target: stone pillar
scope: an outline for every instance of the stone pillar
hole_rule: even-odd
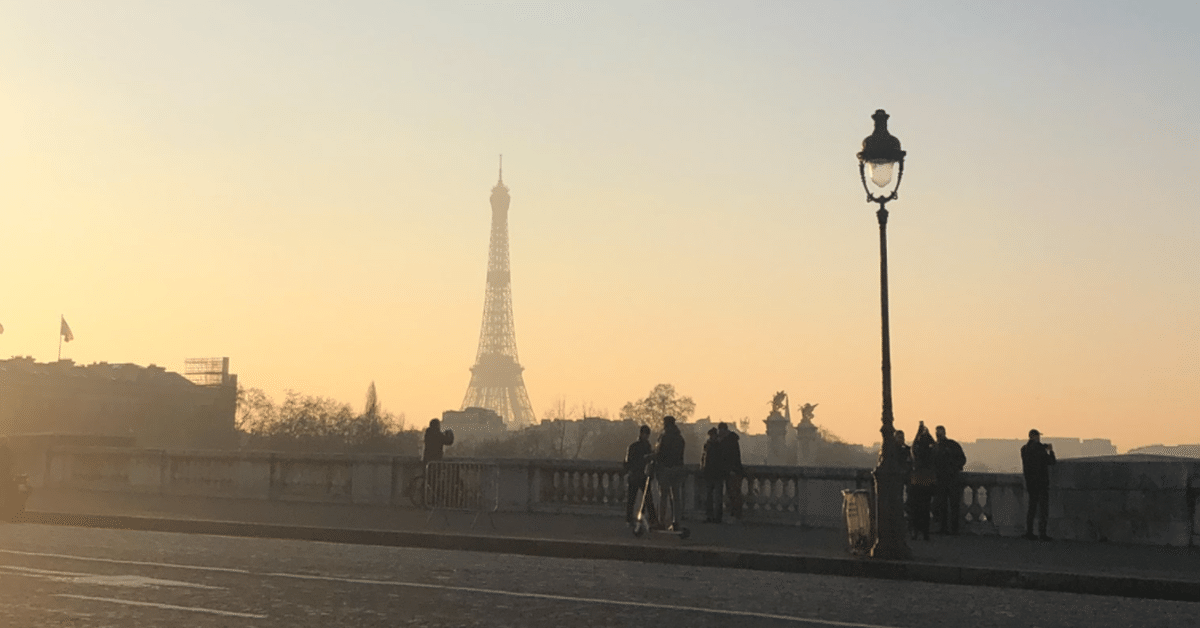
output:
[[[791,424],[779,411],[773,411],[764,421],[768,438],[768,450],[765,465],[795,465],[795,452],[787,446],[787,436]]]
[[[817,427],[806,415],[796,427],[798,447],[798,464],[802,466],[815,466],[815,459],[817,443],[820,439]]]

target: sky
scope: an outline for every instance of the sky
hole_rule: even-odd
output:
[[[696,400],[696,418],[749,419],[759,433],[775,392],[787,391],[794,406],[817,403],[816,422],[849,442],[877,442],[880,412],[879,226],[858,179],[856,155],[879,107],[908,154],[900,198],[889,205],[888,247],[893,385],[897,428],[943,423],[953,439],[1020,438],[1034,426],[1048,437],[1109,438],[1120,448],[1200,442],[1200,217],[1193,194],[1200,111],[1200,5],[1182,2],[750,2],[458,3],[130,2],[0,4],[0,356],[57,357],[60,315],[76,335],[61,356],[79,362],[155,364],[182,372],[185,357],[228,356],[241,383],[280,398],[287,389],[361,405],[372,381],[384,408],[418,426],[463,402],[480,334],[490,225],[488,197],[504,154],[517,345],[529,396],[539,417],[556,405],[587,406],[610,416],[664,382]]]

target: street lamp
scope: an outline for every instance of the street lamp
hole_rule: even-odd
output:
[[[873,114],[874,132],[862,141],[862,151],[858,153],[860,176],[869,203],[877,203],[880,241],[882,348],[882,442],[880,456],[874,473],[876,500],[876,542],[870,553],[874,557],[889,559],[908,559],[912,554],[906,542],[903,497],[904,470],[898,445],[894,437],[891,378],[887,264],[886,229],[888,214],[885,203],[898,199],[898,189],[903,175],[905,151],[901,150],[900,141],[887,131],[888,114],[881,109]],[[893,174],[896,181],[892,187]]]

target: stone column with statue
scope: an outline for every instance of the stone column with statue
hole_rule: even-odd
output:
[[[818,443],[821,439],[817,427],[813,421],[815,408],[820,404],[807,403],[800,407],[802,418],[800,422],[796,427],[796,432],[798,447],[798,464],[802,466],[816,466],[816,451]]]
[[[791,426],[789,405],[786,392],[781,391],[776,393],[771,402],[772,410],[765,422],[768,439],[768,449],[765,464],[772,465],[796,465],[794,448],[789,447],[788,434]]]

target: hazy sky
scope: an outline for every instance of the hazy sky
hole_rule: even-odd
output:
[[[1194,193],[1200,129],[1200,8],[1194,3],[590,2],[586,3],[4,2],[0,11],[0,354],[54,360],[60,313],[75,330],[63,358],[160,365],[181,371],[185,357],[228,356],[242,382],[280,397],[286,388],[360,404],[372,380],[385,407],[418,425],[462,404],[477,346],[484,295],[492,188],[501,152],[511,193],[510,232],[517,342],[531,400],[539,417],[558,399],[616,412],[660,383],[672,383],[714,421],[750,417],[759,432],[773,393],[786,389],[794,403],[819,403],[815,420],[850,441],[877,440],[880,410],[878,233],[873,206],[865,203],[854,156],[880,107],[909,154],[900,199],[890,205],[889,246],[895,411],[899,427],[945,423],[953,438],[1022,437],[1031,426],[1050,436],[1110,437],[1119,447],[1200,442],[1200,218]]]

